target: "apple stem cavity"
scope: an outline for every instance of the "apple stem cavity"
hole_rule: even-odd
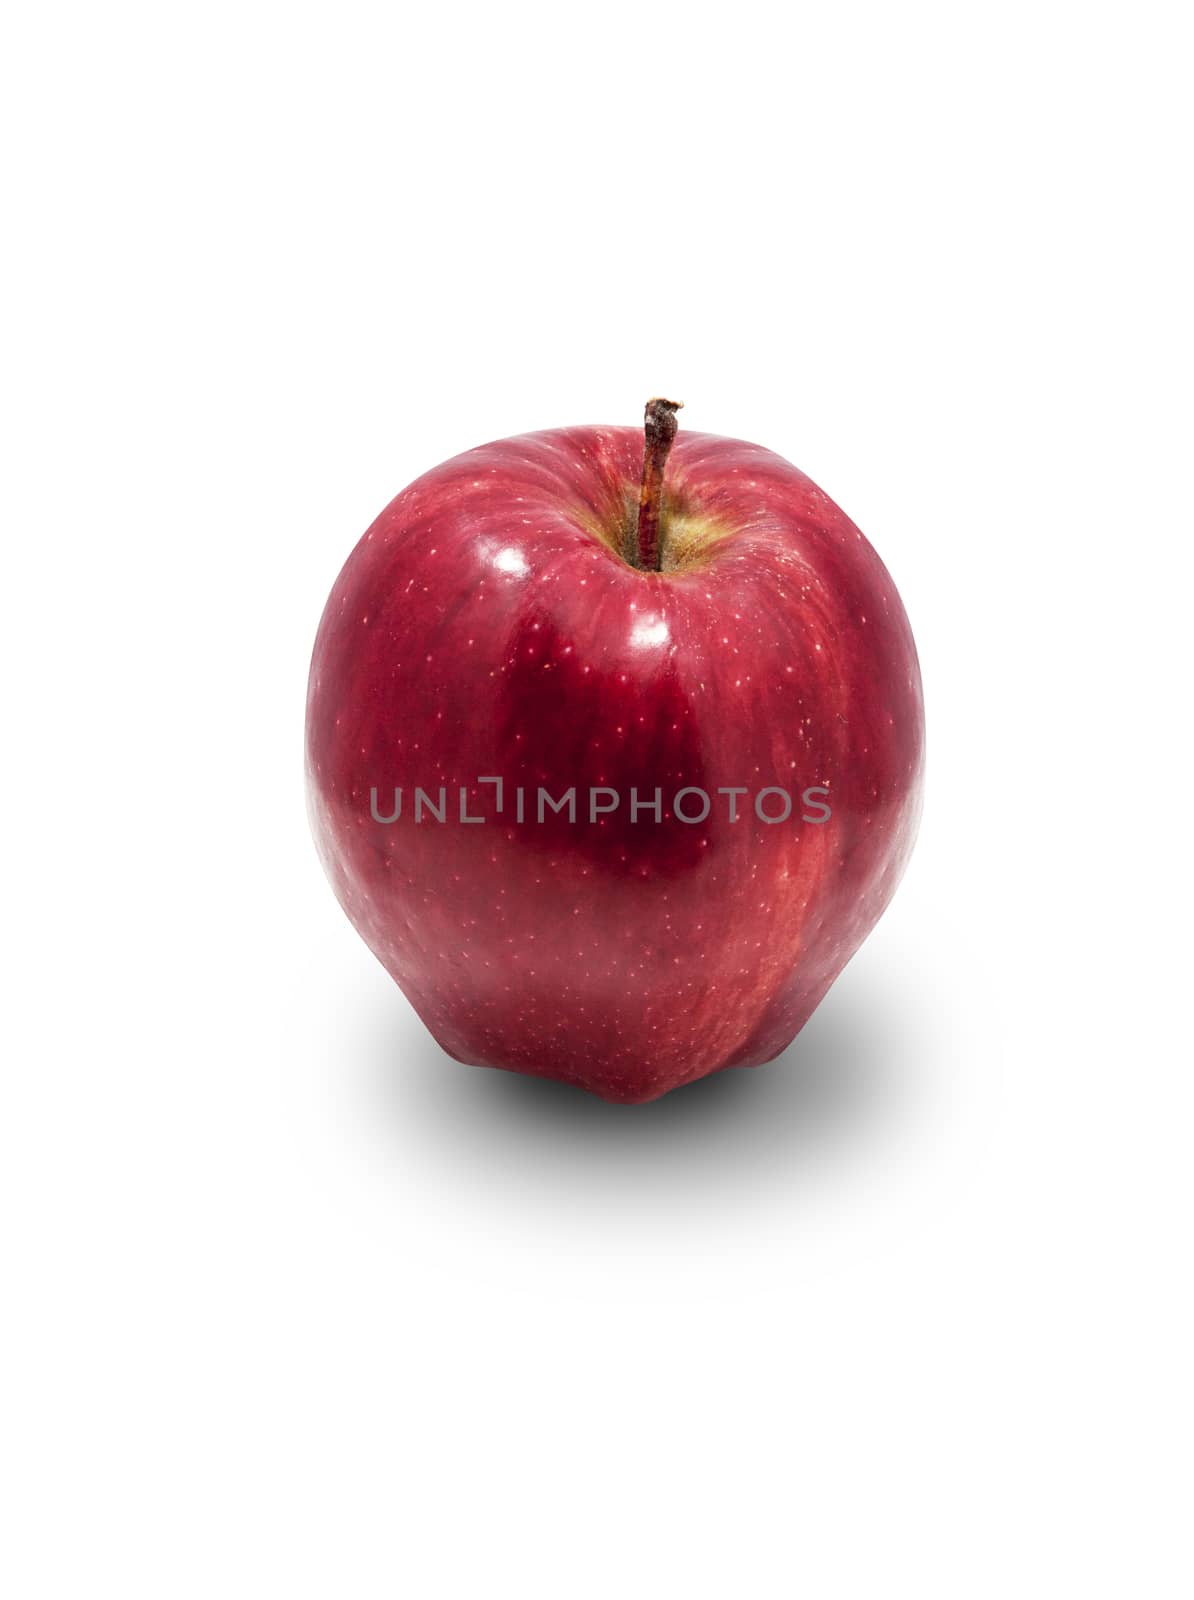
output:
[[[665,464],[678,430],[676,412],[682,408],[682,403],[656,397],[647,401],[644,414],[645,443],[637,526],[637,566],[643,571],[660,571],[661,561],[660,518],[663,494],[663,480]]]

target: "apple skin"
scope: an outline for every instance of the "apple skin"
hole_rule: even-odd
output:
[[[366,532],[335,583],[317,634],[309,682],[306,737],[309,808],[320,857],[346,914],[446,1052],[461,1061],[569,1081],[614,1102],[645,1102],[723,1067],[760,1065],[784,1051],[883,912],[907,863],[919,819],[924,715],[916,647],[887,569],[855,526],[804,474],[767,449],[732,439],[681,431],[666,466],[664,571],[639,571],[619,553],[633,533],[644,438],[634,427],[575,427],[500,440],[447,461],[402,491]],[[671,814],[670,798],[685,785],[705,789],[715,802],[706,821],[686,824]],[[791,820],[767,825],[753,812],[754,793],[771,785],[793,793]],[[576,785],[578,817],[534,814],[540,784],[556,797]],[[411,818],[416,785],[435,799],[447,787],[447,821]],[[619,810],[590,823],[586,801],[591,785],[619,791]],[[827,787],[830,819],[804,823],[803,790]],[[663,820],[628,814],[631,787],[650,800],[662,788]],[[373,820],[371,787],[385,816],[401,786],[404,813],[391,825]],[[747,786],[734,823],[718,786]],[[485,823],[458,821],[458,788]],[[527,790],[526,822],[511,817],[516,787]],[[495,814],[496,789],[478,778],[503,778],[503,816]]]

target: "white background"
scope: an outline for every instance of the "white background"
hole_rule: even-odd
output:
[[[1179,6],[1079,4],[944,5],[30,6],[8,26],[4,58],[4,626],[7,981],[0,1149],[3,1243],[3,1589],[27,1597],[393,1596],[1188,1596],[1191,1592],[1189,860],[1190,291],[1188,59]],[[784,1061],[631,1110],[446,1061],[336,908],[307,836],[300,774],[306,661],[324,598],[350,547],[389,497],[441,458],[492,437],[566,422],[635,422],[651,392],[685,399],[684,425],[754,439],[797,461],[864,527],[900,585],[922,650],[931,743],[926,818],[912,869],[886,918]]]

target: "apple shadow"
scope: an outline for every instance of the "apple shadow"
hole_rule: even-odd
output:
[[[764,1182],[872,1139],[907,1111],[918,1044],[914,1012],[906,992],[884,989],[869,970],[844,974],[787,1051],[766,1066],[723,1070],[642,1106],[612,1105],[567,1084],[458,1063],[443,1052],[397,997],[384,1014],[364,1019],[360,1058],[370,1116],[388,1124],[396,1139],[432,1139],[471,1165],[519,1183],[587,1169],[595,1183],[672,1179],[682,1187],[690,1176],[705,1186]]]

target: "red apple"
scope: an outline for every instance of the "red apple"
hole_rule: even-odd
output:
[[[307,708],[307,761],[313,833],[345,912],[445,1050],[462,1061],[566,1080],[614,1101],[643,1102],[723,1067],[762,1064],[784,1051],[882,913],[907,862],[918,821],[923,753],[922,697],[915,646],[900,598],[879,557],[842,511],[796,467],[756,444],[696,433],[676,435],[674,404],[650,402],[644,434],[629,427],[573,427],[505,439],[450,459],[403,490],[362,538],[334,585],[315,641]]]

